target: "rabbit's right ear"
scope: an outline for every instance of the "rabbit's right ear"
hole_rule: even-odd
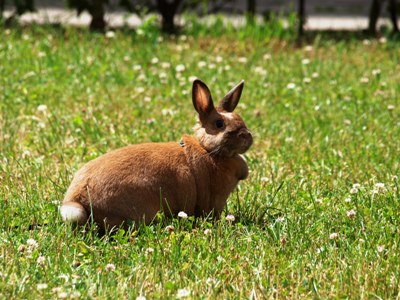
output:
[[[205,83],[198,79],[197,79],[193,81],[192,95],[192,99],[194,107],[198,113],[200,118],[201,119],[205,118],[208,114],[215,110],[210,90],[209,89]]]

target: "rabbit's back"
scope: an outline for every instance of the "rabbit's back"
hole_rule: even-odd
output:
[[[64,203],[69,202],[80,202],[87,212],[93,212],[93,216],[96,222],[103,223],[105,218],[107,224],[112,226],[119,225],[124,221],[142,221],[145,216],[145,223],[150,222],[156,214],[162,208],[167,215],[174,214],[182,210],[190,214],[194,213],[196,194],[195,181],[188,165],[184,151],[178,143],[149,143],[130,146],[115,150],[97,158],[83,166],[76,174],[64,199]]]

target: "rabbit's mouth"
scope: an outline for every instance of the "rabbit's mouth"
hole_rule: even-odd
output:
[[[240,129],[238,133],[238,138],[243,146],[244,151],[239,154],[241,154],[247,151],[251,146],[253,142],[253,138],[251,132],[245,127],[244,127]]]
[[[223,150],[219,152],[224,155],[229,157],[233,157],[234,155],[241,154],[245,153],[251,146],[253,142],[253,138],[251,133],[246,127],[242,127],[234,131],[228,132],[227,137],[228,137],[223,145]]]

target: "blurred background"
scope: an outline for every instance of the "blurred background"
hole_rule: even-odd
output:
[[[25,24],[32,23],[69,24],[79,26],[89,26],[92,30],[103,31],[107,28],[124,27],[122,26],[133,27],[140,25],[150,17],[156,18],[161,29],[165,32],[174,33],[184,26],[183,15],[188,14],[199,16],[206,20],[220,14],[231,17],[233,21],[239,24],[243,22],[267,22],[273,17],[278,15],[284,18],[296,18],[296,25],[300,35],[306,30],[362,30],[374,34],[382,27],[386,27],[398,33],[397,15],[400,7],[396,0],[327,0],[323,1],[313,0],[109,0],[8,0],[0,0],[0,12],[4,23],[9,24],[16,22]]]

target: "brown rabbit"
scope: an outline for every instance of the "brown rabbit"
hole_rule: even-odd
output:
[[[60,211],[64,221],[81,224],[85,224],[90,216],[101,228],[117,226],[123,224],[143,222],[149,223],[161,209],[167,216],[176,215],[181,211],[193,216],[203,216],[212,213],[217,219],[224,208],[228,197],[240,180],[245,179],[248,175],[248,168],[244,158],[240,155],[248,150],[252,143],[252,136],[240,116],[233,112],[239,101],[244,84],[243,80],[227,94],[215,109],[209,88],[198,79],[193,82],[192,98],[194,107],[199,114],[199,122],[194,128],[194,136],[184,135],[180,143],[148,143],[129,146],[112,151],[89,162],[77,172],[66,194]]]

